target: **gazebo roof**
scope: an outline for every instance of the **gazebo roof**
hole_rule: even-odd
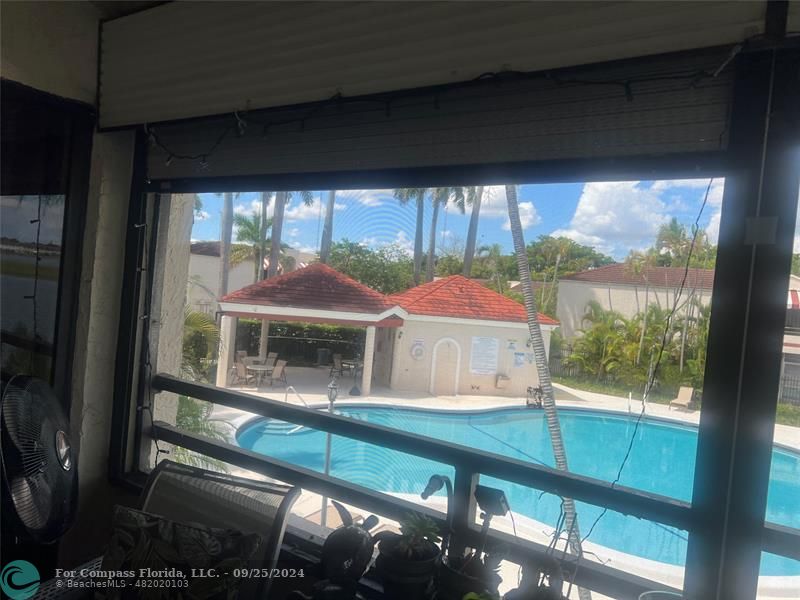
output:
[[[527,322],[527,313],[523,305],[494,291],[475,281],[459,275],[454,275],[431,282],[388,297],[409,313],[430,316],[510,322]],[[538,312],[539,322],[543,325],[558,325],[558,321]]]
[[[290,321],[321,322],[360,325],[368,324],[386,326],[396,326],[401,324],[404,311],[386,296],[321,263],[316,263],[290,273],[258,282],[228,294],[221,299],[220,306],[223,312],[240,316],[258,316]]]

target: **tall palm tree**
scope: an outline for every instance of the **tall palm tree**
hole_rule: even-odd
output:
[[[267,255],[267,230],[271,225],[271,221],[267,217],[267,208],[271,198],[272,192],[262,192],[261,199],[261,214],[259,240],[260,251],[257,263],[257,270],[256,281],[264,280],[264,259]]]
[[[412,200],[416,200],[416,209],[417,207],[413,265],[413,275],[414,285],[419,285],[421,281],[422,260],[423,252],[424,204],[425,197],[427,193],[427,188],[404,188],[394,190],[394,196],[403,206]]]
[[[332,245],[333,227],[333,214],[335,207],[336,190],[330,190],[328,196],[325,217],[320,247],[320,262],[326,264],[329,259]]]
[[[219,299],[228,293],[228,289],[230,262],[230,257],[233,227],[233,202],[234,194],[230,192],[225,192],[224,197],[222,219],[221,227],[222,231],[220,249],[220,264]]]
[[[655,265],[655,257],[651,253],[632,251],[625,260],[626,270],[632,274],[638,276],[643,276],[645,283],[645,290],[644,309],[642,312],[642,323],[639,346],[635,362],[636,365],[640,364],[647,329],[649,309],[649,285],[648,272],[650,268]]]
[[[544,395],[543,408],[552,446],[557,469],[563,471],[569,471],[565,449],[558,414],[556,407],[545,347],[537,311],[519,211],[516,186],[505,185],[510,225],[527,315],[531,346],[535,357],[539,382]],[[568,542],[572,553],[578,556],[582,555],[581,541],[574,499],[564,498],[565,529],[569,532]],[[579,597],[583,600],[591,600],[591,592],[579,587]]]
[[[471,205],[471,214],[468,229],[463,264],[463,276],[470,277],[473,262],[476,250],[477,235],[481,205],[484,190],[484,186],[467,187],[467,203]]]
[[[286,204],[290,202],[295,192],[284,192],[276,192],[272,226],[272,240],[267,277],[270,278],[275,276],[278,272],[280,261],[281,244],[283,223]],[[306,206],[311,206],[314,201],[313,197],[310,191],[296,192],[300,197]]]
[[[504,293],[500,268],[500,258],[502,255],[502,246],[498,244],[480,246],[477,251],[477,256],[486,264],[484,265],[489,272],[489,279],[495,283],[496,291],[500,293]]]
[[[442,207],[445,207],[448,203],[453,202],[463,215],[465,208],[466,199],[465,192],[463,187],[442,187],[444,188],[434,188],[431,199],[433,208],[430,229],[425,281],[428,282],[433,281],[435,268],[436,236],[436,231],[439,213]]]
[[[267,219],[264,223],[262,215],[254,214],[249,216],[241,214],[234,214],[233,220],[236,231],[237,244],[233,244],[230,256],[230,262],[231,266],[247,260],[254,260],[254,282],[260,281],[263,270],[263,264],[267,249],[271,244],[270,239],[266,237],[265,233],[271,225],[271,219]]]

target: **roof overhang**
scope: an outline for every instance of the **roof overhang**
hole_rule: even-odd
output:
[[[505,328],[528,330],[528,326],[527,322],[505,321],[482,319],[476,319],[413,314],[407,313],[404,319],[409,322],[419,322],[442,323],[457,325],[466,325]],[[559,324],[549,324],[541,323],[540,326],[543,330],[551,330],[556,328]]]
[[[397,327],[401,326],[408,314],[405,310],[398,306],[391,307],[380,313],[369,313],[306,308],[286,306],[278,306],[231,302],[220,302],[219,306],[222,313],[229,316],[299,322],[321,323],[358,326]]]

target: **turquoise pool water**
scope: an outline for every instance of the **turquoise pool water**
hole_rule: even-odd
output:
[[[543,412],[527,409],[505,409],[474,413],[434,411],[368,406],[338,407],[338,414],[535,463],[554,466],[551,447]],[[633,449],[619,484],[690,502],[697,441],[697,428],[649,418],[640,424]],[[452,468],[437,462],[333,435],[331,475],[377,490],[397,493],[420,494],[432,473],[453,474]],[[635,426],[635,417],[592,411],[561,409],[559,416],[571,471],[607,481],[614,481]],[[597,525],[589,541],[621,552],[674,565],[684,565],[686,556],[687,532],[609,511]],[[237,435],[239,446],[311,469],[323,471],[326,433],[260,417],[244,426]],[[767,514],[768,520],[800,529],[800,455],[777,448],[773,452]],[[560,501],[554,495],[483,476],[482,483],[504,489],[514,512],[554,526],[559,514]],[[761,567],[761,575],[800,575],[800,563],[766,554]],[[583,535],[602,509],[598,507],[578,502],[579,520]]]

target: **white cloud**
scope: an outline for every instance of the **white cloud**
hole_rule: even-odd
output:
[[[367,207],[376,207],[382,205],[385,201],[390,200],[393,196],[393,191],[388,189],[378,189],[374,190],[346,190],[337,192],[337,198],[346,198],[354,200]]]
[[[508,218],[507,201],[505,191],[505,186],[486,186],[484,189],[484,196],[481,205],[480,217],[497,218],[502,218],[505,220],[501,228],[506,231],[510,231],[510,222]],[[518,204],[522,228],[526,229],[541,222],[541,218],[532,202],[528,201],[520,201]]]
[[[315,202],[309,206],[298,199],[291,202],[287,207],[285,211],[284,218],[288,221],[315,220],[324,215],[324,208],[321,213],[319,205]],[[346,205],[339,203],[334,203],[334,212],[342,211],[346,209]]]
[[[450,230],[442,230],[441,233],[441,237],[444,238],[448,238],[452,236],[453,236],[453,232]]]
[[[194,216],[195,221],[204,221],[210,219],[210,215],[207,211],[201,210],[197,211],[195,211]]]
[[[401,230],[397,232],[394,243],[397,246],[406,254],[413,257],[414,245],[414,241],[410,238],[408,236],[405,231]]]
[[[260,199],[254,199],[248,204],[240,204],[234,206],[234,213],[239,214],[245,215],[260,214],[261,210],[261,204]]]
[[[372,236],[370,237],[366,237],[362,239],[359,243],[361,246],[370,248],[376,246],[381,242],[377,236]]]
[[[300,232],[300,229],[295,227],[296,228],[291,228],[288,232],[288,236],[293,238],[298,236]]]

